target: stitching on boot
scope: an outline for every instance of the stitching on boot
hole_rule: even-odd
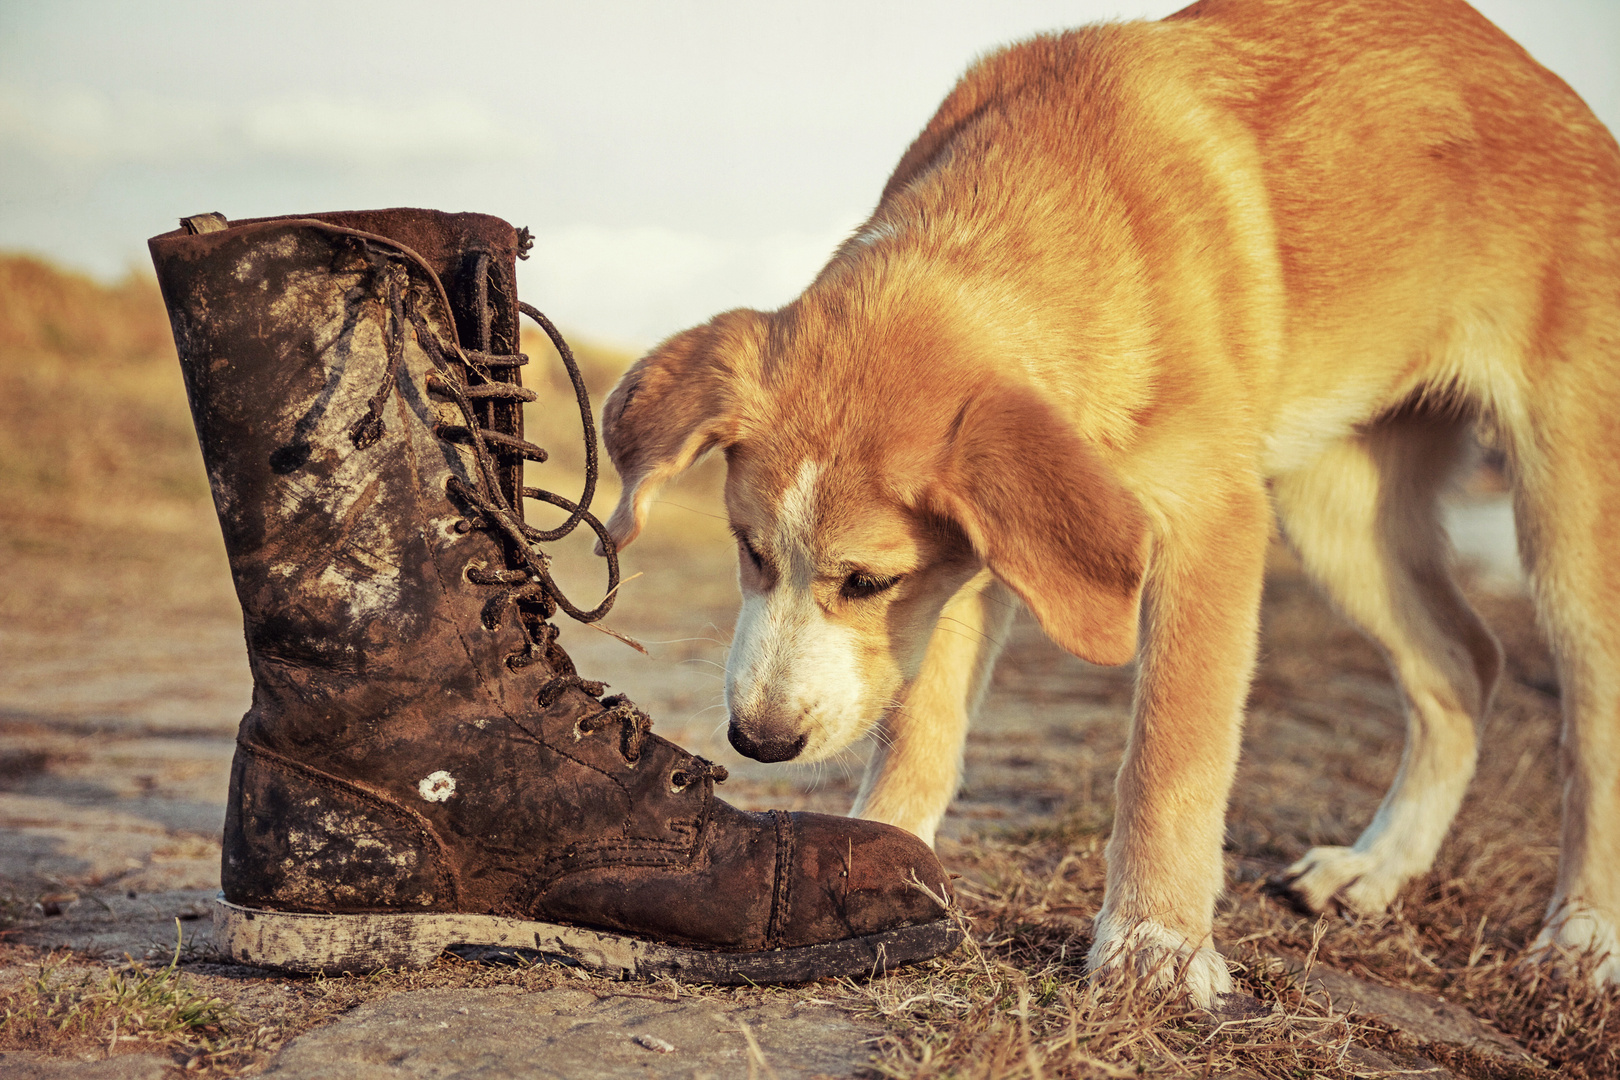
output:
[[[443,842],[429,821],[410,808],[396,803],[381,793],[369,790],[351,782],[308,765],[285,757],[264,747],[238,740],[238,750],[263,762],[300,774],[313,783],[372,804],[383,811],[405,819],[413,825],[424,840],[424,853],[434,860],[435,880],[448,895],[440,903],[461,906],[461,891],[459,877],[453,864],[449,859]]]
[[[794,846],[794,832],[790,816],[782,810],[772,810],[771,814],[774,822],[777,840],[776,849],[775,877],[770,915],[766,935],[766,947],[779,948],[783,929],[789,915]]]

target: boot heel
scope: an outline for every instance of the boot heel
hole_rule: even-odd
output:
[[[475,959],[491,953],[519,953],[531,960],[542,957],[584,967],[615,978],[655,975],[693,968],[724,954],[670,947],[654,942],[576,927],[484,914],[445,912],[405,912],[342,914],[293,912],[251,908],[231,903],[221,895],[216,900],[214,923],[218,946],[238,963],[302,972],[369,972],[384,968],[425,967],[447,950],[467,951]]]
[[[435,961],[447,942],[433,933],[432,916],[410,913],[358,914],[301,913],[249,908],[229,903],[221,896],[216,902],[214,913],[215,936],[221,950],[238,963],[302,972],[366,972],[388,967],[422,967]]]

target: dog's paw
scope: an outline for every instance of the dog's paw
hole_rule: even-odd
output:
[[[1596,985],[1620,985],[1620,937],[1615,922],[1586,907],[1572,910],[1566,909],[1544,927],[1526,955],[1527,960],[1571,974],[1590,966],[1591,976]]]
[[[1325,846],[1311,849],[1299,860],[1269,882],[1269,890],[1307,913],[1321,913],[1337,906],[1356,914],[1371,915],[1383,912],[1394,899],[1402,883],[1401,879],[1381,869],[1375,856],[1344,847]]]
[[[1097,979],[1126,978],[1135,980],[1150,990],[1183,990],[1195,1005],[1206,1010],[1214,1008],[1222,997],[1232,992],[1233,983],[1224,958],[1212,948],[1195,946],[1184,936],[1153,920],[1127,920],[1108,915],[1098,920],[1095,940],[1088,956],[1088,970]]]

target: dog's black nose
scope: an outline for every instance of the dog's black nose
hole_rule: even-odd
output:
[[[737,751],[745,756],[762,762],[773,763],[791,760],[803,750],[808,736],[802,732],[795,737],[791,732],[765,732],[757,737],[747,732],[734,722],[729,727],[728,737],[731,744]]]

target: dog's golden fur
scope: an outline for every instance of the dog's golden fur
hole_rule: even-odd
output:
[[[902,159],[872,216],[798,299],[776,312],[733,311],[673,338],[632,367],[605,405],[606,442],[627,486],[610,528],[628,543],[658,485],[713,447],[728,455],[727,506],[740,541],[744,604],[727,680],[734,743],[766,760],[829,754],[876,726],[882,734],[856,811],[931,836],[959,782],[963,739],[1016,598],[1062,646],[1091,661],[1140,660],[1134,727],[1118,780],[1108,885],[1091,963],[1174,970],[1200,1002],[1230,985],[1210,938],[1225,810],[1255,652],[1262,569],[1273,513],[1316,581],[1387,652],[1408,704],[1408,748],[1389,796],[1354,848],[1315,848],[1288,872],[1303,903],[1378,910],[1431,861],[1473,770],[1476,731],[1500,670],[1500,649],[1454,586],[1436,500],[1478,427],[1508,455],[1524,560],[1561,667],[1567,779],[1562,864],[1541,943],[1609,950],[1599,977],[1620,982],[1620,544],[1611,541],[1620,511],[1620,148],[1562,82],[1460,0],[1204,0],[1161,22],[1103,25],[1036,39],[990,55],[969,71]]]

